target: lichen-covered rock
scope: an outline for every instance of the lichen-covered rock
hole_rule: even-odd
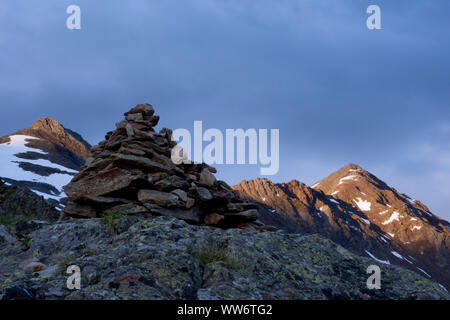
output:
[[[196,226],[172,217],[147,217],[118,215],[92,219],[76,219],[45,226],[28,235],[27,247],[17,242],[0,242],[0,294],[5,299],[334,299],[449,299],[449,295],[442,288],[417,274],[392,265],[381,265],[374,260],[357,256],[329,240],[317,235],[285,234],[281,232],[249,231]],[[365,269],[373,263],[381,267],[381,289],[368,290],[366,283],[368,276]],[[81,290],[70,290],[66,288],[67,277],[66,270],[69,265],[78,265],[81,270]],[[20,268],[25,261],[38,262],[40,267],[30,274]]]
[[[17,239],[12,233],[10,229],[6,226],[2,225],[0,225],[0,244],[3,243],[13,243],[18,240]]]
[[[51,221],[56,221],[61,213],[48,201],[33,192],[26,187],[10,186],[6,184],[0,179],[0,217],[1,221],[6,221],[12,223],[16,220],[33,218]]]

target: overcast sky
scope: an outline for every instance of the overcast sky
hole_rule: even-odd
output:
[[[307,0],[153,0],[114,1],[110,0],[41,0],[37,3],[23,0],[9,0],[0,2],[0,136],[28,126],[39,116],[50,116],[83,135],[91,144],[97,144],[132,105],[143,102],[150,102],[161,116],[160,127],[193,129],[193,120],[202,120],[204,128],[280,128],[280,172],[269,179],[280,182],[296,179],[311,184],[350,162],[359,164],[398,190],[424,202],[438,215],[450,220],[450,25],[448,0],[419,1]],[[218,176],[232,184],[259,176],[259,166],[218,166]],[[380,5],[382,15],[382,30],[371,31],[366,28],[366,8],[371,4]],[[82,30],[68,30],[66,8],[72,4],[80,5],[82,12]]]

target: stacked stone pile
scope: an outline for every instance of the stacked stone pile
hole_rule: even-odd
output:
[[[86,164],[64,189],[70,200],[63,212],[61,219],[69,217],[78,218],[100,217],[106,214],[172,216],[194,224],[204,224],[226,228],[235,227],[249,228],[259,226],[257,205],[245,201],[226,183],[215,179],[216,169],[206,164],[176,164],[170,159],[176,143],[172,139],[172,131],[165,128],[158,133],[153,128],[158,124],[159,116],[155,115],[153,107],[148,104],[140,104],[124,114],[125,119],[116,124],[116,129],[106,134],[105,139],[91,149],[91,157],[87,159]]]

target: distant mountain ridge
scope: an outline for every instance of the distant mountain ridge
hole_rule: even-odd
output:
[[[36,193],[48,199],[60,200],[65,197],[62,188],[84,164],[89,155],[90,144],[79,134],[69,129],[64,128],[58,121],[52,118],[46,117],[37,119],[31,126],[0,138],[0,176],[7,184],[29,188]]]
[[[384,182],[355,164],[349,164],[310,187],[294,179],[288,183],[274,183],[267,179],[257,179],[241,182],[233,187],[245,197],[260,204],[260,216],[263,222],[274,225],[285,230],[321,234],[344,246],[357,254],[370,257],[382,264],[396,264],[418,272],[448,288],[450,287],[450,276],[448,272],[450,265],[450,224],[432,213],[424,204],[417,200],[413,200],[390,187]]]

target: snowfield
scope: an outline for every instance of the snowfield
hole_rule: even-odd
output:
[[[33,164],[57,169],[71,173],[76,174],[73,170],[44,159],[31,160],[19,158],[15,155],[19,153],[34,152],[43,156],[47,155],[40,150],[28,147],[25,145],[31,140],[40,140],[37,138],[24,135],[14,135],[10,137],[11,141],[6,143],[0,144],[0,177],[12,179],[19,181],[27,181],[45,183],[52,185],[62,193],[60,195],[54,194],[46,194],[32,190],[38,194],[44,196],[44,198],[50,198],[58,200],[65,196],[62,187],[69,183],[73,176],[69,174],[65,174],[55,173],[48,176],[42,176],[32,172],[24,170],[19,167],[19,162],[25,162]]]

